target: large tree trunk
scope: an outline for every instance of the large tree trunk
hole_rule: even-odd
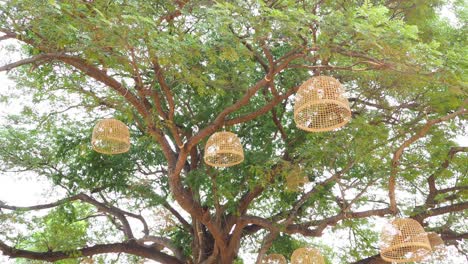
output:
[[[232,264],[236,258],[236,256],[231,254],[226,254],[225,252],[215,255],[210,255],[205,259],[204,259],[199,262],[195,262],[195,264]]]
[[[226,241],[225,241],[228,246],[227,249],[221,250],[216,243],[213,237],[206,229],[205,225],[200,225],[201,235],[199,232],[197,237],[194,237],[194,243],[192,243],[192,248],[193,264],[232,264],[237,257],[237,253],[239,250],[240,245],[240,241],[232,242],[233,238],[231,237]],[[228,234],[228,230],[223,230],[223,234]]]

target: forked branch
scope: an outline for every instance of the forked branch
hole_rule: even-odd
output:
[[[390,207],[395,214],[398,210],[395,194],[396,182],[396,175],[397,175],[401,157],[405,149],[413,143],[427,134],[433,126],[437,124],[454,118],[467,112],[464,106],[468,101],[465,99],[464,105],[454,112],[445,116],[436,119],[430,120],[415,134],[408,139],[403,142],[400,146],[394,153],[392,160],[392,164],[391,173],[389,179],[389,191]]]
[[[124,242],[125,243],[102,244],[76,249],[68,252],[62,251],[58,251],[38,252],[19,249],[9,246],[0,240],[0,251],[2,251],[3,255],[8,256],[11,258],[22,258],[52,262],[54,262],[65,259],[76,258],[76,256],[91,256],[99,254],[112,253],[125,253],[135,255],[169,264],[182,264],[183,262],[174,257],[162,252],[154,250],[154,249],[140,245],[134,241]]]

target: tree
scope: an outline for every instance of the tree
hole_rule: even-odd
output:
[[[437,13],[438,8],[451,3],[439,0],[381,1],[330,1],[324,0],[284,1],[156,1],[122,0],[56,1],[8,0],[0,4],[0,41],[16,40],[21,46],[22,58],[5,63],[0,68],[16,81],[19,96],[43,107],[26,107],[21,115],[7,117],[0,138],[1,167],[3,171],[32,172],[52,180],[56,187],[66,191],[67,197],[51,203],[22,207],[1,203],[0,251],[6,256],[41,261],[74,261],[107,253],[123,253],[140,258],[150,259],[165,263],[239,263],[240,248],[255,248],[258,253],[257,264],[268,252],[280,252],[289,257],[293,249],[305,244],[298,237],[320,237],[327,228],[346,229],[354,234],[354,245],[338,256],[344,262],[379,263],[377,233],[371,229],[373,218],[399,216],[414,218],[430,230],[440,233],[447,244],[456,244],[468,236],[464,221],[467,210],[467,147],[458,145],[454,138],[466,131],[466,82],[466,8],[462,0],[452,3],[459,25],[452,25]],[[293,96],[301,83],[312,75],[331,75],[343,82],[351,103],[352,121],[342,129],[325,133],[307,133],[296,128],[291,111]],[[106,116],[115,116],[131,128],[132,146],[130,153],[112,156],[99,155],[90,148],[89,139],[94,122]],[[224,127],[242,138],[246,159],[242,164],[226,169],[215,169],[203,164],[203,150],[207,137]],[[299,169],[311,182],[298,190],[285,191],[285,177]],[[164,221],[174,222],[167,227],[155,229],[154,219],[162,216]],[[12,228],[27,222],[32,237]],[[27,221],[38,210],[47,210],[45,216],[37,216],[35,222]],[[74,240],[62,243],[67,234],[73,234]],[[96,231],[102,220],[109,224]]]

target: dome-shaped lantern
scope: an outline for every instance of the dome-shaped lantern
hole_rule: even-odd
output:
[[[94,264],[94,260],[92,258],[88,257],[84,257],[81,261],[80,264]]]
[[[351,118],[351,112],[347,98],[344,95],[344,90],[340,82],[335,78],[327,76],[318,76],[311,78],[302,84],[296,94],[294,109],[294,119],[296,124],[300,129],[312,132],[318,132],[329,131],[344,126]]]
[[[325,264],[325,261],[323,257],[318,249],[310,248],[299,248],[294,251],[291,256],[291,264]]]
[[[206,144],[204,157],[205,163],[211,166],[216,167],[229,167],[241,163],[244,159],[244,154],[242,145],[240,140],[235,133],[224,131],[222,132],[218,132],[211,135]]]
[[[262,261],[262,264],[287,264],[287,260],[286,259],[283,255],[279,254],[271,254],[266,256],[265,256]]]
[[[103,119],[98,122],[95,126],[92,133],[92,138],[91,142],[94,150],[100,153],[107,154],[118,154],[127,152],[130,148],[130,135],[128,127],[120,121],[115,119]]]
[[[420,261],[432,251],[431,246],[427,234],[419,223],[412,219],[403,219],[394,219],[391,224],[384,227],[381,236],[381,245],[380,252],[381,256],[385,261],[399,263]]]
[[[299,167],[296,167],[289,171],[286,176],[286,190],[292,192],[299,191],[300,187],[307,183],[309,183],[308,177],[303,173]]]

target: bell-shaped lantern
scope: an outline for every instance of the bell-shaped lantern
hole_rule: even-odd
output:
[[[120,121],[115,119],[103,119],[98,122],[95,126],[92,133],[92,138],[91,142],[94,150],[100,153],[107,154],[118,154],[127,152],[130,148],[130,135],[128,127]]]
[[[325,261],[323,257],[318,249],[310,248],[300,248],[295,250],[291,256],[291,264],[325,264]]]
[[[223,132],[218,132],[211,135],[206,144],[205,148],[204,159],[205,163],[211,166],[216,167],[229,167],[241,163],[244,159],[244,154],[242,145],[240,140],[235,133],[225,131],[221,131]]]
[[[297,191],[301,188],[300,187],[309,182],[308,178],[302,171],[297,165],[287,172],[287,174],[285,178],[286,180],[286,191],[293,192]]]
[[[402,218],[397,218],[391,222],[391,224],[384,227],[382,231],[380,253],[382,258],[386,261],[398,263],[409,262],[415,262],[420,261],[430,253],[432,249],[426,232],[422,226],[416,221],[412,219]]]
[[[296,94],[294,109],[294,119],[298,128],[311,132],[317,132],[330,131],[344,126],[351,118],[351,112],[348,100],[344,95],[344,90],[340,82],[335,78],[327,76],[319,76],[311,78],[302,84]]]

